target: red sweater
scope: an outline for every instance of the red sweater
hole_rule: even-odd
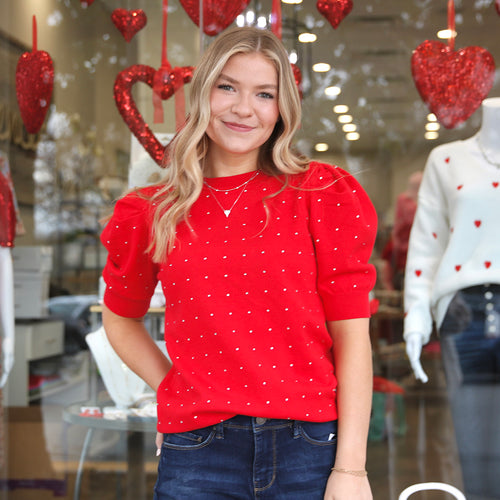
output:
[[[158,431],[163,432],[181,432],[214,424],[238,414],[263,417],[321,421],[334,420],[337,416],[335,401],[336,382],[331,351],[332,342],[325,324],[325,320],[338,320],[370,316],[368,294],[375,281],[375,270],[368,263],[376,233],[376,214],[369,199],[354,177],[339,168],[312,162],[308,173],[291,176],[291,186],[266,201],[269,212],[267,219],[262,199],[277,192],[283,186],[279,180],[261,173],[251,181],[227,218],[206,185],[188,215],[191,228],[185,223],[178,224],[176,246],[162,265],[153,263],[145,250],[148,244],[152,208],[148,201],[133,194],[127,195],[116,204],[114,215],[100,237],[110,253],[103,274],[107,286],[104,301],[113,312],[126,317],[140,317],[146,313],[157,280],[161,280],[166,299],[165,341],[173,366],[158,389]],[[213,188],[224,189],[238,186],[253,176],[253,172],[229,177],[206,179]],[[214,193],[223,207],[229,210],[241,190]],[[145,188],[147,194],[156,188]]]

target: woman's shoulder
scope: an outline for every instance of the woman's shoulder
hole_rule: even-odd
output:
[[[116,202],[114,210],[114,217],[124,218],[128,218],[136,216],[143,216],[150,213],[155,204],[153,200],[155,194],[161,190],[161,186],[149,186],[141,188],[135,189],[125,194]]]
[[[348,190],[352,192],[352,188],[360,185],[351,173],[336,165],[314,161],[310,161],[308,170],[298,175],[296,184],[305,189],[331,189],[336,192]]]

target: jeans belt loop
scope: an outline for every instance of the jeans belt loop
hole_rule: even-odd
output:
[[[215,425],[216,434],[216,438],[219,439],[224,439],[224,423],[222,422]]]
[[[294,438],[298,438],[300,435],[300,425],[301,427],[300,421],[296,420],[294,420],[293,423],[293,434]]]

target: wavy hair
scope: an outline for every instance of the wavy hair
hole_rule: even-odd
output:
[[[278,98],[279,118],[269,139],[261,146],[258,157],[258,168],[267,174],[276,176],[286,173],[284,186],[288,185],[288,175],[306,171],[309,166],[309,160],[292,149],[292,142],[301,120],[301,103],[296,83],[286,50],[280,40],[270,31],[249,27],[231,29],[222,33],[208,48],[203,55],[194,73],[190,88],[189,115],[184,126],[175,136],[166,150],[165,175],[159,184],[160,188],[150,199],[156,206],[153,222],[152,240],[149,250],[153,252],[153,261],[162,263],[175,244],[177,224],[186,220],[190,210],[202,191],[204,170],[203,162],[208,150],[208,139],[206,132],[210,118],[210,94],[228,60],[234,55],[257,53],[261,54],[274,64],[278,77]]]

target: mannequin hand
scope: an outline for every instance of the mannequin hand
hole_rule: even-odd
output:
[[[7,337],[3,339],[2,348],[2,371],[0,381],[0,388],[3,388],[7,380],[9,374],[13,366],[14,362],[14,351],[13,347],[12,339]]]
[[[424,371],[421,364],[420,359],[422,348],[422,336],[418,333],[414,332],[416,333],[412,333],[406,337],[406,352],[408,356],[410,363],[414,373],[417,380],[421,380],[424,384],[428,381],[428,377]]]

